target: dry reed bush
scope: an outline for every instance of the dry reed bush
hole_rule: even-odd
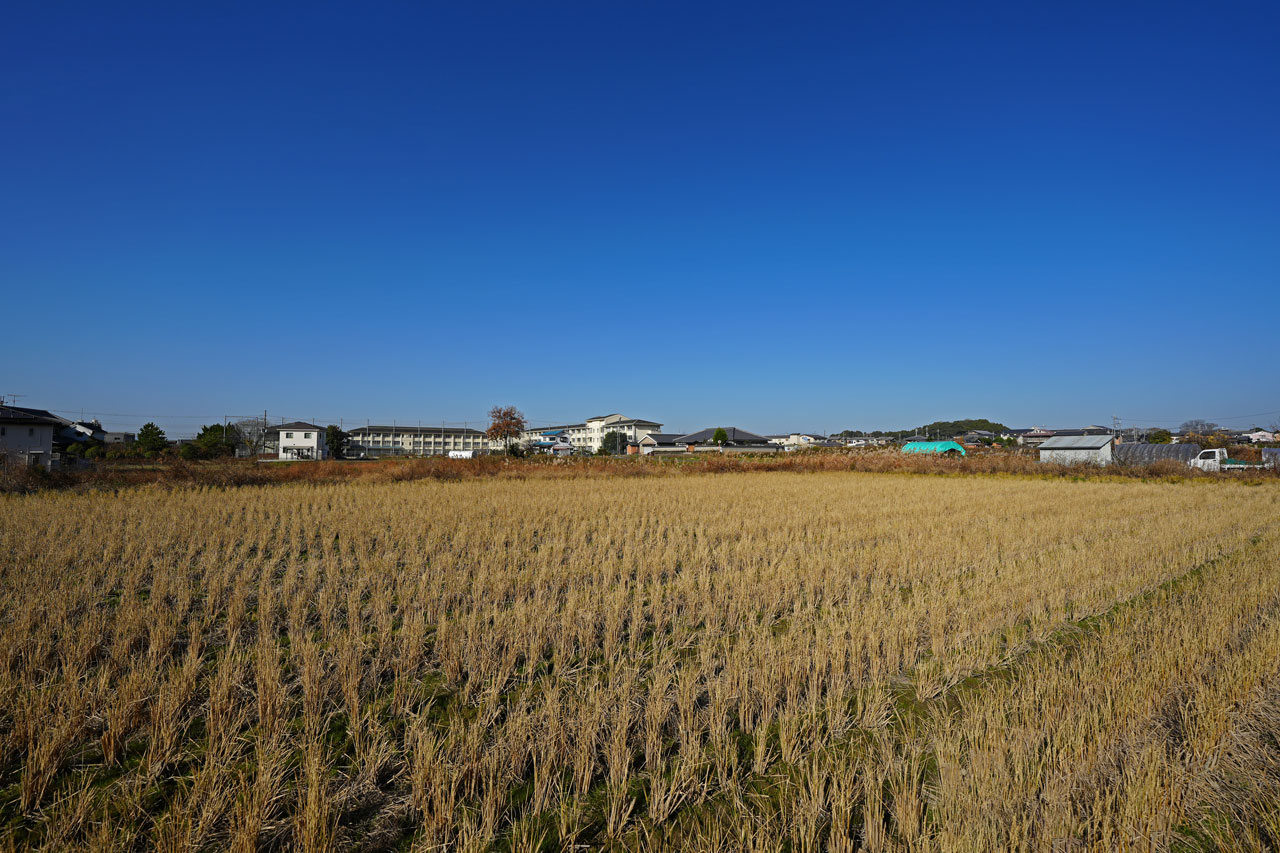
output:
[[[559,849],[571,844],[628,849],[1042,849],[1051,843],[1169,847],[1175,838],[1258,847],[1275,843],[1276,754],[1280,490],[1211,480],[1185,485],[1102,479],[923,477],[743,471],[740,476],[588,477],[494,460],[492,477],[381,477],[410,466],[369,466],[358,480],[286,482],[267,490],[203,486],[0,497],[0,825],[10,846],[93,846],[111,838],[155,848]]]
[[[137,463],[102,463],[90,468],[49,472],[20,466],[0,466],[0,493],[27,493],[55,489],[87,491],[149,485],[170,488],[209,486],[223,488],[291,483],[396,482],[429,479],[452,481],[475,478],[517,478],[646,477],[716,473],[796,472],[801,473],[852,471],[871,473],[960,474],[1012,474],[1079,479],[1139,478],[1175,481],[1221,479],[1254,483],[1280,479],[1279,469],[1257,469],[1246,474],[1235,472],[1208,474],[1169,460],[1142,466],[1108,466],[1041,464],[1030,450],[974,450],[965,458],[902,453],[894,448],[871,449],[814,449],[770,456],[703,454],[664,458],[620,457],[558,458],[543,455],[519,459],[494,454],[464,461],[442,457],[288,463],[260,463],[249,459],[196,462],[166,459]]]

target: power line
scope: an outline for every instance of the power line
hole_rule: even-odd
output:
[[[1213,416],[1199,419],[1215,422],[1237,420],[1275,415],[1280,415],[1280,410],[1240,415],[1224,416]],[[1188,420],[1191,418],[1161,417],[1141,417],[1119,416],[1124,420],[1134,422],[1163,423]]]

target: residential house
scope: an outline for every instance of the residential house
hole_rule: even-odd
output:
[[[883,446],[893,443],[893,438],[886,436],[854,436],[839,439],[847,447],[876,447]]]
[[[273,427],[271,431],[278,435],[278,458],[284,460],[324,460],[328,455],[326,443],[325,428],[304,422],[293,422]]]
[[[683,453],[687,452],[687,446],[679,443],[680,434],[670,433],[648,433],[639,440],[628,444],[628,453],[644,455]]]
[[[1042,427],[1036,427],[1025,431],[1019,430],[1014,431],[1018,436],[1018,444],[1030,447],[1038,447],[1056,434],[1055,431]]]
[[[784,448],[780,445],[772,443],[764,436],[752,433],[736,427],[712,427],[693,433],[678,437],[676,443],[682,445],[690,452],[755,453],[771,453],[782,452]],[[724,444],[718,444],[713,441],[717,431],[723,429],[726,437]]]
[[[49,470],[53,464],[55,434],[62,428],[61,419],[47,411],[14,406],[0,405],[0,456],[5,464],[35,465]]]
[[[778,434],[766,436],[767,440],[771,443],[780,445],[786,448],[793,449],[814,446],[820,446],[829,440],[827,436],[817,434],[791,433],[789,434]]]

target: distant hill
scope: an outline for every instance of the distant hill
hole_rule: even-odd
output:
[[[859,430],[845,430],[835,435],[839,437],[882,436],[894,436],[915,434],[934,435],[948,438],[965,433],[970,430],[984,430],[999,434],[1010,429],[1003,424],[983,419],[968,419],[953,421],[940,421],[914,428],[898,431],[882,431],[866,432]]]
[[[983,430],[992,432],[997,434],[1008,431],[1008,427],[1003,424],[983,419],[968,419],[964,420],[934,422],[917,428],[918,433],[928,435],[936,435],[948,437],[962,434],[971,430]]]

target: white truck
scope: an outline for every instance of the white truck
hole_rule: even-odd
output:
[[[1229,471],[1244,471],[1262,468],[1262,465],[1245,462],[1229,458],[1226,449],[1220,448],[1202,450],[1190,463],[1191,467],[1210,472]]]

